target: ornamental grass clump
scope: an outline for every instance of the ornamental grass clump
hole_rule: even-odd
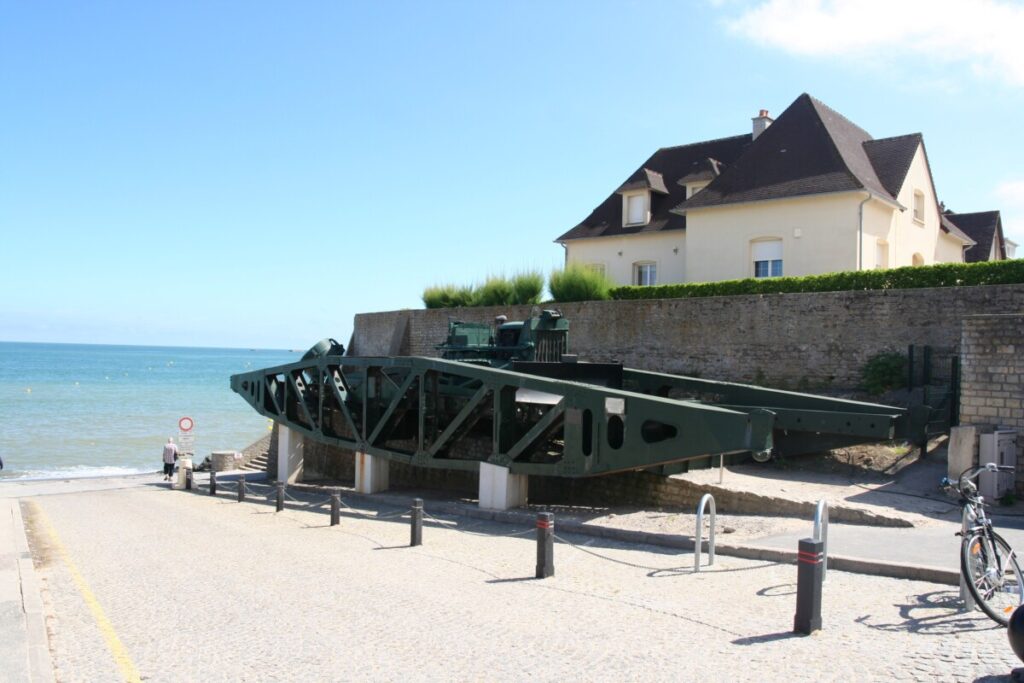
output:
[[[501,276],[491,276],[475,290],[473,305],[478,306],[503,306],[515,303],[515,291],[512,282]]]
[[[586,266],[574,264],[569,264],[566,268],[552,272],[549,281],[549,289],[554,302],[569,302],[595,300],[605,300],[611,298],[609,293],[614,284],[604,274]]]
[[[544,275],[539,271],[525,271],[516,274],[512,279],[511,283],[514,291],[514,303],[524,305],[531,305],[540,303],[541,297],[545,283]]]
[[[425,307],[429,309],[463,307],[473,305],[475,294],[473,287],[469,286],[460,286],[448,284],[428,287],[424,291],[422,297]]]

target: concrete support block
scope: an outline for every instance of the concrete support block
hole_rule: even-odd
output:
[[[389,487],[389,475],[388,460],[359,452],[355,452],[355,490],[360,493],[371,494],[386,491]]]
[[[278,448],[277,471],[277,481],[292,484],[301,481],[303,470],[303,449],[304,445],[302,435],[283,425],[278,425]]]
[[[955,482],[964,470],[975,465],[977,457],[978,429],[977,425],[962,425],[951,428],[950,437],[948,444],[948,458],[947,477]]]
[[[479,472],[479,506],[484,509],[504,510],[525,505],[528,497],[528,476],[511,474],[508,468],[497,466],[482,461]]]

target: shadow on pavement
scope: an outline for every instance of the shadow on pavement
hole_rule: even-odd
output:
[[[856,618],[856,622],[873,629],[889,632],[898,632],[929,635],[947,635],[967,631],[1002,629],[981,612],[962,612],[958,593],[952,589],[927,593],[915,596],[908,596],[911,602],[897,606],[900,621],[888,621],[869,615]]]

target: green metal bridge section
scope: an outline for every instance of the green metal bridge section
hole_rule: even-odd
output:
[[[455,351],[460,360],[419,357],[347,357],[339,344],[320,344],[299,362],[231,376],[231,388],[265,416],[314,440],[419,467],[477,470],[481,461],[507,468],[514,474],[584,477],[645,468],[665,474],[707,465],[712,457],[748,453],[765,460],[770,453],[790,455],[867,442],[898,440],[923,443],[929,407],[906,409],[739,384],[627,369],[615,364],[516,360],[531,355],[519,353],[481,358]],[[552,322],[546,336],[525,324],[546,355],[565,353],[565,343],[556,336],[568,327]],[[471,345],[506,348],[474,327]],[[500,342],[502,333],[517,323],[497,324],[494,337]],[[460,341],[465,325],[448,336]]]

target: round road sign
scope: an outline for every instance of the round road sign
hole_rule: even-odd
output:
[[[180,418],[178,423],[179,429],[183,432],[187,432],[191,431],[194,425],[192,418],[186,416],[181,418]]]

